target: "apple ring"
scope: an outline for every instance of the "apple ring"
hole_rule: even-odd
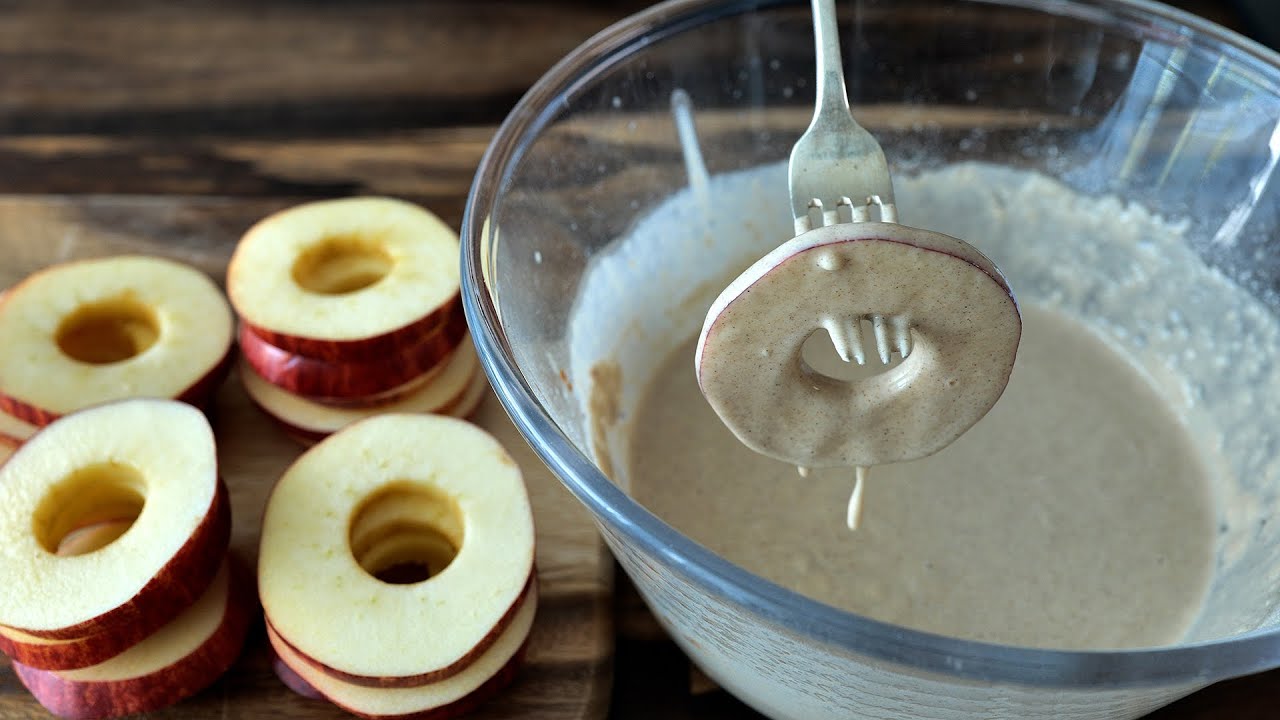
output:
[[[231,666],[240,653],[256,610],[246,573],[227,559],[203,594],[168,624],[121,653],[89,667],[57,672],[37,669],[15,661],[14,673],[46,709],[59,716],[70,718],[110,718],[155,711],[184,700],[209,686]]]
[[[272,384],[291,393],[322,402],[334,401],[338,403],[363,400],[394,392],[436,369],[457,347],[467,333],[467,325],[459,304],[444,324],[398,354],[362,361],[328,361],[288,352],[269,343],[245,325],[240,326],[239,341],[244,358],[257,374]]]
[[[66,416],[30,438],[0,469],[0,578],[22,578],[21,582],[0,582],[0,625],[30,637],[51,640],[80,640],[106,633],[142,633],[159,628],[193,602],[210,583],[227,549],[230,532],[230,510],[226,488],[218,478],[214,436],[206,418],[192,406],[168,400],[134,399],[101,405]],[[119,518],[133,518],[132,526],[113,542],[95,551],[73,556],[59,556],[56,549],[75,529]]]
[[[695,361],[699,386],[717,414],[744,444],[763,454],[803,467],[866,466],[920,458],[943,448],[980,420],[1001,396],[1012,370],[1021,333],[1021,317],[1009,286],[994,264],[970,245],[949,236],[890,223],[869,222],[818,227],[783,244],[747,269],[713,302],[700,336]],[[800,349],[818,328],[847,327],[875,315],[903,320],[911,329],[912,350],[900,365],[864,379],[845,382],[821,374],[804,364]]]
[[[434,683],[408,688],[384,688],[363,686],[342,681],[313,668],[268,625],[267,632],[270,645],[276,656],[275,668],[277,676],[293,691],[305,697],[322,698],[355,715],[366,718],[394,718],[398,717],[445,718],[458,717],[474,709],[510,684],[521,664],[535,617],[538,602],[536,586],[532,586],[511,623],[492,646],[466,668],[457,674]]]
[[[429,211],[409,202],[387,198],[363,197],[305,203],[274,214],[254,225],[241,239],[229,263],[226,279],[230,302],[252,331],[274,346],[288,352],[329,361],[372,360],[399,354],[446,321],[459,299],[459,241],[455,232]]]
[[[402,397],[368,407],[340,406],[321,403],[288,392],[271,384],[259,375],[242,359],[240,369],[241,380],[251,400],[292,434],[315,442],[357,421],[384,413],[433,413],[448,414],[464,399],[475,375],[481,374],[477,355],[468,335],[448,359],[439,373],[423,386]]]
[[[475,425],[442,415],[380,415],[352,425],[309,449],[283,475],[271,493],[264,515],[259,560],[259,592],[269,627],[311,667],[349,684],[376,687],[419,687],[458,675],[487,651],[511,623],[533,583],[534,535],[532,513],[519,468],[496,440]],[[375,554],[403,564],[404,539],[438,540],[420,564],[428,566],[429,576],[412,581],[382,579],[391,566],[362,565],[353,544],[358,539],[363,560]],[[453,557],[436,552],[443,543],[453,550]]]
[[[35,273],[9,291],[0,305],[0,342],[6,349],[0,356],[0,410],[35,425],[46,425],[58,417],[84,407],[134,396],[174,398],[203,406],[224,378],[232,344],[233,314],[220,290],[207,275],[187,265],[157,257],[122,256],[61,264]]]

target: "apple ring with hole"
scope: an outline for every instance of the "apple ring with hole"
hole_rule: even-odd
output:
[[[75,669],[96,664],[115,656],[144,639],[151,628],[136,625],[116,631],[98,634],[72,640],[52,640],[40,638],[0,626],[0,651],[14,660],[35,669],[62,670]],[[71,556],[82,555],[102,548],[117,539],[133,525],[133,518],[121,518],[92,523],[72,530],[59,542],[55,554],[59,556]]]
[[[60,717],[78,720],[98,720],[154,711],[177,703],[207,688],[227,671],[239,656],[256,610],[248,577],[228,558],[204,593],[176,618],[136,645],[99,664],[75,670],[57,672],[32,668],[15,661],[14,673],[44,707]]]
[[[361,197],[305,203],[274,214],[255,224],[240,240],[227,268],[226,284],[232,305],[252,331],[273,346],[292,353],[329,361],[366,361],[400,354],[446,322],[459,304],[459,240],[457,234],[434,214],[412,203],[389,198]]]
[[[259,592],[268,626],[307,668],[354,686],[391,688],[420,687],[460,675],[487,653],[526,610],[530,589],[535,585],[533,517],[521,472],[501,444],[485,431],[465,421],[438,415],[379,415],[351,425],[306,451],[281,477],[268,500],[262,527],[258,576]],[[353,537],[365,543],[360,559],[353,548]]]
[[[470,712],[499,693],[513,681],[521,665],[537,609],[537,586],[531,586],[514,619],[493,644],[470,665],[457,674],[437,682],[415,687],[370,687],[344,682],[317,669],[300,656],[269,625],[267,629],[269,642],[279,661],[277,676],[293,691],[305,697],[320,697],[355,715],[373,720],[389,720],[393,718],[412,718],[416,720],[446,720]]]
[[[325,405],[288,392],[269,383],[242,360],[240,370],[241,380],[250,399],[294,437],[315,442],[359,420],[385,413],[434,413],[447,414],[465,398],[477,375],[483,376],[474,347],[468,335],[446,362],[439,375],[407,396],[371,407],[352,407]]]
[[[991,261],[962,240],[893,223],[866,222],[819,227],[780,245],[734,280],[711,306],[698,343],[695,362],[699,386],[719,417],[745,445],[760,453],[803,467],[866,466],[922,458],[945,447],[981,419],[1000,397],[1010,377],[1021,334],[1020,314],[1009,285]],[[861,353],[861,323],[877,315],[897,325],[904,343],[902,363],[872,376],[845,382],[821,374],[803,362],[801,348],[812,333],[825,328],[845,358]]]
[[[210,583],[229,545],[231,511],[225,486],[218,477],[213,431],[203,413],[188,404],[158,399],[133,399],[100,405],[65,416],[30,438],[0,469],[0,577],[25,579],[20,583],[0,583],[0,626],[33,638],[97,642],[113,634],[144,635],[167,623],[198,597]],[[71,556],[56,554],[61,544],[77,528],[124,519],[132,523],[116,540],[92,552]]]
[[[85,407],[131,397],[173,398],[201,406],[208,402],[226,375],[233,342],[233,315],[220,289],[207,275],[187,265],[158,257],[121,256],[64,263],[34,273],[9,291],[0,307],[0,385],[0,411],[40,427],[66,414]]]
[[[321,402],[357,402],[395,392],[437,368],[458,346],[467,333],[467,325],[459,304],[443,324],[401,352],[370,360],[356,361],[328,361],[288,352],[269,343],[242,324],[239,336],[240,346],[244,357],[256,373],[272,384],[292,393]]]

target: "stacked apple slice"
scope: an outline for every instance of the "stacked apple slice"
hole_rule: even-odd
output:
[[[240,317],[241,377],[249,397],[294,437],[309,445],[359,419],[386,412],[423,412],[466,416],[473,412],[488,387],[469,339],[459,299],[458,236],[433,214],[413,204],[393,199],[367,197],[315,202],[295,207],[265,218],[244,234],[226,272],[228,295]]]
[[[436,415],[386,414],[352,424],[306,451],[285,473],[272,491],[263,519],[258,581],[277,673],[285,684],[303,695],[323,697],[354,714],[373,718],[448,716],[475,706],[507,685],[517,670],[537,607],[532,513],[520,471],[499,443],[480,428],[458,419]]]
[[[205,417],[189,404],[163,399],[133,399],[107,403],[61,417],[25,441],[0,471],[0,579],[0,649],[11,657],[19,679],[47,709],[65,718],[106,718],[158,709],[188,697],[216,680],[236,659],[255,611],[250,581],[227,556],[231,522],[227,489],[218,477],[213,431]]]

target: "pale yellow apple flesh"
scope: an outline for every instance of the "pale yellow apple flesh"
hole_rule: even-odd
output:
[[[263,522],[259,562],[259,593],[268,621],[289,646],[327,674],[357,685],[416,686],[457,674],[474,662],[478,650],[493,642],[532,580],[534,549],[532,513],[520,471],[503,447],[483,430],[464,421],[437,415],[380,415],[351,425],[305,452],[280,478],[267,504]],[[395,585],[377,577],[389,567],[360,563],[362,559],[398,564],[415,558],[430,571],[427,579]]]
[[[290,352],[330,360],[380,357],[412,344],[444,320],[459,294],[458,238],[455,232],[429,211],[410,203],[390,198],[363,197],[314,202],[296,206],[263,219],[243,236],[235,251],[227,273],[228,294],[236,310],[254,332],[273,345]]]
[[[359,686],[333,677],[317,669],[302,658],[268,626],[268,636],[273,648],[283,663],[313,690],[345,710],[365,718],[394,718],[407,716],[433,718],[452,717],[472,708],[468,700],[479,702],[509,682],[521,651],[529,635],[537,609],[537,587],[531,587],[525,600],[512,621],[488,650],[460,672],[446,679],[419,687],[395,688]]]
[[[45,425],[57,417],[84,407],[130,397],[178,398],[198,402],[210,378],[218,375],[232,346],[233,320],[231,310],[217,285],[200,271],[178,262],[154,257],[122,256],[65,263],[37,272],[9,291],[0,307],[0,394],[0,410],[37,425]]]
[[[0,470],[0,577],[24,579],[20,582],[0,582],[0,625],[46,639],[77,639],[123,627],[149,625],[154,628],[171,619],[207,587],[227,547],[231,518],[226,491],[218,477],[213,433],[206,418],[192,406],[171,400],[136,399],[104,404],[63,417],[27,441]],[[72,531],[93,523],[133,517],[132,527],[115,541],[94,551],[72,556],[57,556],[58,547]]]
[[[116,656],[92,666],[70,671],[42,671],[15,662],[14,668],[19,678],[47,709],[64,717],[89,718],[107,718],[160,709],[193,695],[209,685],[224,673],[238,657],[255,609],[245,578],[225,561],[211,584],[196,601],[170,622],[145,639]]]
[[[449,358],[438,375],[416,391],[388,403],[366,408],[326,405],[288,392],[267,382],[242,360],[239,369],[240,378],[250,399],[269,415],[305,436],[323,436],[337,431],[359,420],[387,413],[447,413],[451,407],[464,398],[479,367],[477,355],[468,335]]]
[[[15,449],[32,436],[39,430],[38,426],[15,417],[7,413],[0,412],[0,445]]]

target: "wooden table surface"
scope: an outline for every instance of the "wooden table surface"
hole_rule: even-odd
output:
[[[481,1],[229,0],[137,0],[0,2],[0,194],[142,194],[256,197],[273,202],[356,193],[388,193],[428,204],[456,227],[475,167],[496,125],[524,90],[559,58],[602,27],[650,3],[637,0]],[[755,715],[722,692],[701,690],[682,655],[663,636],[621,577],[617,602],[617,653],[612,718],[741,718]],[[1280,717],[1279,671],[1216,685],[1151,716],[1152,720],[1255,719]],[[1240,22],[1226,4],[1207,0],[1176,3],[1230,25]]]

